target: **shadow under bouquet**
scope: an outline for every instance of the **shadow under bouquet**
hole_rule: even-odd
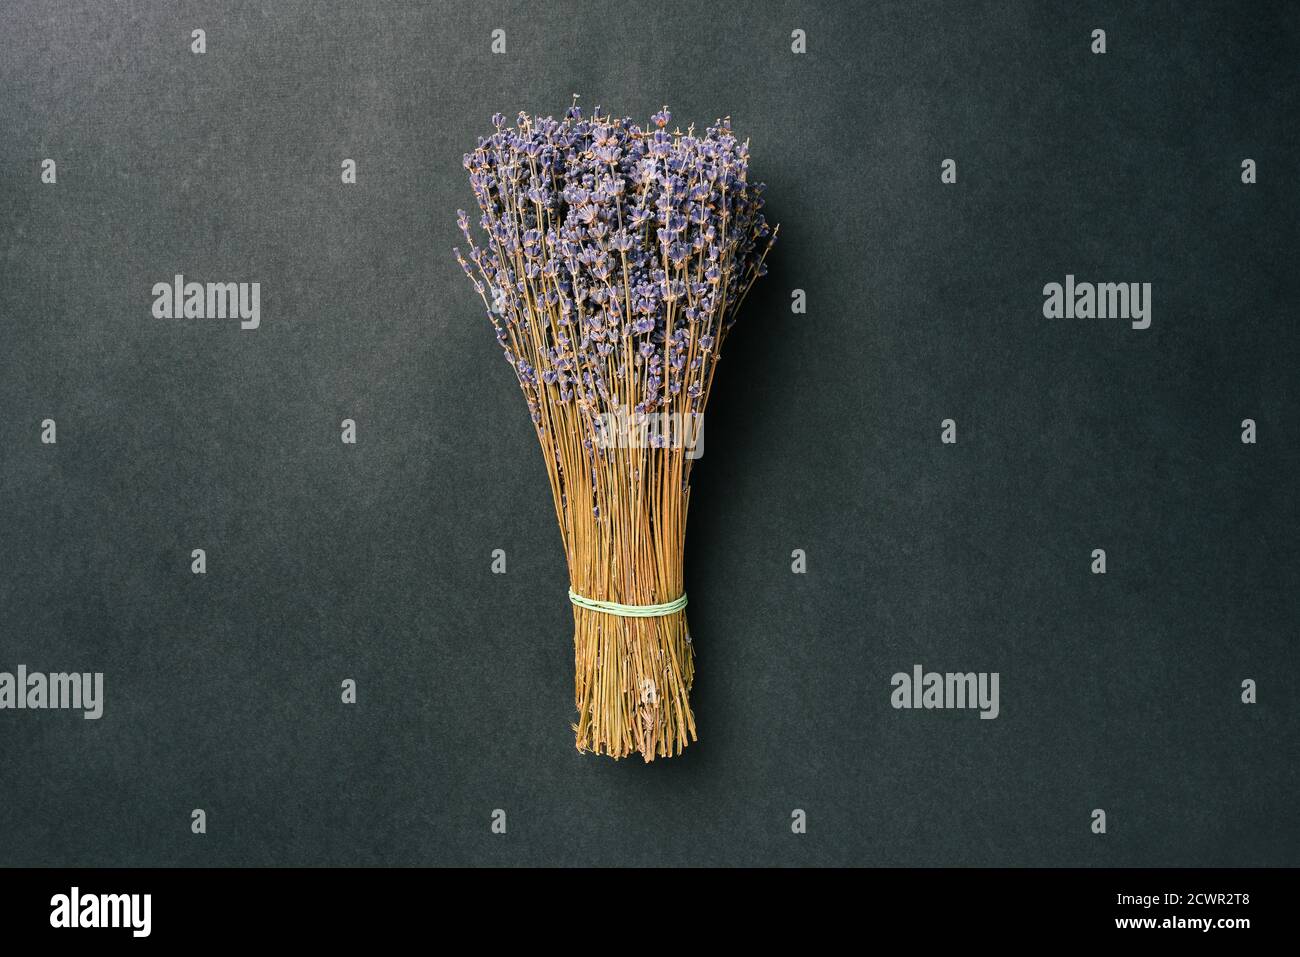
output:
[[[737,139],[725,118],[702,131],[673,129],[666,106],[644,127],[597,110],[587,119],[575,102],[560,120],[520,113],[513,124],[497,113],[490,133],[463,159],[480,212],[478,242],[466,212],[457,215],[468,249],[455,255],[476,290],[524,395],[542,449],[567,559],[575,627],[576,747],[620,759],[637,751],[646,761],[679,753],[697,734],[689,698],[694,672],[692,639],[686,621],[683,558],[692,465],[702,450],[702,419],[724,340],[749,289],[766,272],[765,259],[777,235],[763,217],[763,185],[748,180],[749,143]]]

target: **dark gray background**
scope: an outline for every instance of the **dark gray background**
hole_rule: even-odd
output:
[[[98,723],[64,712],[0,712],[0,864],[836,864],[1297,865],[1297,334],[1296,8],[1226,4],[574,4],[138,3],[6,3],[0,15],[0,669],[104,671],[107,711]],[[677,760],[616,763],[572,751],[572,626],[563,559],[538,449],[510,372],[452,256],[455,210],[472,202],[460,160],[496,110],[559,113],[577,91],[584,102],[643,118],[666,101],[682,124],[728,113],[746,134],[783,238],[719,372],[693,504],[686,569],[699,670],[693,698],[702,739]],[[190,279],[262,282],[262,327],[151,318],[152,286],[179,271]],[[889,678],[912,667],[1000,672],[1002,716],[892,710]],[[1041,288],[1070,271],[1082,280],[1153,282],[1153,325],[1043,319]],[[43,157],[58,159],[58,185],[38,182]],[[339,443],[342,418],[357,419],[359,445]],[[358,185],[339,183],[342,158],[359,161]],[[58,420],[58,446],[38,442],[44,417]],[[1242,418],[1258,420],[1259,445],[1239,442]],[[508,575],[489,574],[491,549],[508,551]],[[339,704],[344,677],[359,681],[359,704]],[[1241,185],[1242,158],[1259,162],[1259,185]],[[208,575],[189,573],[193,547],[208,550]],[[790,289],[807,290],[808,315],[790,314]],[[1089,574],[1094,547],[1108,550],[1109,574]],[[939,183],[943,158],[959,161],[958,185]],[[808,551],[808,575],[790,574],[791,549]],[[1092,28],[1107,29],[1109,53],[1089,53]],[[958,421],[959,445],[939,444],[945,417]],[[1245,677],[1259,681],[1259,704],[1239,703]],[[508,54],[489,54],[491,30],[507,30]],[[508,810],[508,835],[488,833],[496,807]],[[791,29],[807,30],[808,54],[790,54]],[[189,833],[194,807],[208,812],[209,834]],[[808,811],[808,834],[790,833],[791,809]],[[208,53],[188,52],[194,27],[207,30]],[[1095,807],[1107,810],[1109,834],[1089,832]]]

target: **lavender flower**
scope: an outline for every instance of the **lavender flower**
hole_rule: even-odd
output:
[[[458,211],[457,224],[470,249],[455,256],[479,293],[530,402],[572,404],[588,422],[626,402],[650,411],[699,411],[705,403],[719,349],[749,288],[765,271],[764,259],[776,236],[763,215],[763,184],[748,181],[749,146],[735,137],[729,119],[718,120],[703,131],[671,129],[672,115],[665,106],[643,126],[598,110],[588,119],[576,102],[560,119],[521,114],[510,124],[500,112],[492,116],[492,131],[463,159],[479,210],[477,243],[468,214]]]

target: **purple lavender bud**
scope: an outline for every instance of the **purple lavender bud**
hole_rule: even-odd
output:
[[[701,398],[718,329],[731,327],[739,299],[766,267],[761,260],[775,237],[762,214],[763,186],[748,179],[749,148],[735,137],[728,120],[718,120],[701,134],[668,132],[671,116],[666,106],[644,127],[598,110],[587,121],[575,104],[560,119],[522,115],[510,127],[501,113],[492,117],[493,132],[463,157],[485,240],[476,244],[470,234],[470,215],[458,209],[456,222],[468,245],[468,260],[457,250],[454,254],[473,287],[488,299],[490,325],[527,395],[541,395],[539,383],[559,385],[560,401],[578,400],[585,414],[597,409],[596,399],[614,394],[614,384],[645,374],[643,400],[646,408],[671,407],[670,398],[684,390],[691,399]],[[630,336],[645,337],[636,343],[637,366],[630,365],[622,343]],[[686,359],[692,340],[701,352]],[[566,386],[581,381],[580,393]],[[572,330],[578,346],[562,330]]]

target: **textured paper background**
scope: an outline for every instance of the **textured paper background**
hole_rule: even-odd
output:
[[[1300,863],[1297,811],[1297,291],[1296,14],[1248,4],[572,4],[139,3],[6,2],[0,30],[0,667],[105,672],[106,716],[0,711],[0,864],[921,864],[1243,865]],[[459,159],[497,110],[563,111],[571,95],[640,118],[667,102],[682,124],[727,113],[747,133],[783,239],[720,369],[693,500],[687,571],[700,671],[694,698],[701,738],[680,760],[616,764],[572,751],[572,647],[565,572],[539,453],[509,369],[452,257],[455,210],[472,201]],[[1001,716],[892,710],[888,679],[914,665],[1001,673]],[[262,282],[262,326],[151,319],[151,286],[180,272],[193,279]],[[1043,319],[1041,288],[1071,272],[1083,280],[1152,282],[1154,325]],[[58,446],[38,443],[42,418],[58,420]],[[508,810],[508,835],[489,834],[491,809]],[[491,549],[508,551],[508,575],[489,574]],[[940,445],[940,420],[957,420],[959,444]],[[359,681],[359,704],[338,703],[345,677]],[[1240,681],[1259,681],[1259,704],[1240,704]],[[358,160],[358,184],[339,183],[342,158]],[[357,446],[339,443],[342,418],[358,421]],[[1243,157],[1259,162],[1258,185],[1239,182]],[[808,315],[790,315],[792,288],[807,290]],[[209,833],[190,834],[190,809],[206,809]],[[1239,442],[1244,417],[1260,423],[1257,446]],[[38,181],[45,156],[58,160],[58,185]],[[208,550],[207,576],[189,573],[194,547]],[[1088,573],[1095,547],[1107,549],[1109,574]],[[945,157],[959,161],[958,185],[939,183]],[[1088,52],[1094,27],[1107,29],[1109,53]],[[790,574],[791,549],[807,550],[808,574]],[[807,810],[808,834],[790,833],[791,809]],[[489,53],[492,29],[507,30],[507,55]],[[789,52],[793,28],[807,30],[808,54]],[[1105,837],[1088,831],[1095,807],[1109,815]],[[188,51],[193,28],[207,30],[207,54]]]

